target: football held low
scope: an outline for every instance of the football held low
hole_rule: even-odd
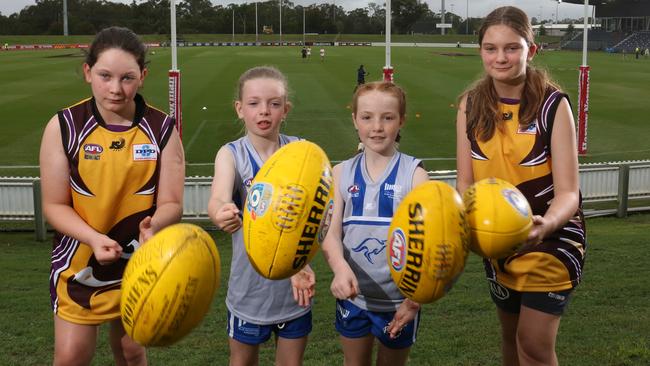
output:
[[[123,326],[127,334],[138,343],[147,346],[163,346],[173,344],[182,338],[200,323],[209,309],[220,282],[220,258],[215,244],[210,235],[198,226],[190,224],[176,224],[161,230],[133,254],[125,270],[122,283],[122,296],[120,306]]]

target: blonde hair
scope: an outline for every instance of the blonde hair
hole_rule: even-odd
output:
[[[487,74],[470,86],[459,98],[467,97],[466,110],[468,137],[485,141],[490,139],[494,134],[496,128],[500,128],[502,121],[498,107],[499,97],[494,87],[492,77]],[[559,86],[551,80],[545,71],[527,65],[523,91],[520,99],[519,120],[520,125],[527,125],[533,122],[537,117],[538,112],[541,107],[547,88],[552,87],[560,90]],[[494,10],[485,18],[479,31],[479,44],[482,48],[483,37],[488,28],[495,25],[505,25],[524,38],[529,47],[534,44],[534,35],[531,24],[526,14],[517,7],[505,6]]]
[[[239,77],[237,87],[237,95],[236,100],[241,101],[243,94],[243,89],[246,82],[250,80],[264,78],[272,79],[281,82],[285,90],[285,101],[288,97],[288,84],[286,76],[282,72],[276,68],[272,66],[259,66],[247,70]]]

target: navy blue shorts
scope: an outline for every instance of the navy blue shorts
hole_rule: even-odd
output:
[[[520,292],[506,287],[493,280],[488,279],[492,299],[498,308],[509,313],[518,314],[522,305],[548,314],[561,316],[568,305],[573,289],[559,291],[531,292]]]
[[[392,339],[387,331],[389,322],[393,319],[395,312],[377,312],[364,310],[358,307],[348,300],[337,300],[336,305],[337,309],[336,313],[335,328],[342,336],[349,338],[359,338],[364,337],[371,333],[385,346],[392,349],[400,349],[410,347],[415,343],[419,322],[420,311],[413,320],[406,325],[396,338]]]
[[[290,339],[298,339],[306,336],[312,331],[312,315],[311,311],[300,317],[283,323],[272,324],[268,325],[260,325],[247,322],[237,317],[228,311],[227,333],[229,337],[243,343],[250,345],[256,345],[261,344],[269,340],[271,333],[275,333],[279,337]]]

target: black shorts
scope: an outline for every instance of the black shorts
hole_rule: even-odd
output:
[[[509,313],[518,314],[522,305],[545,313],[558,316],[562,315],[567,306],[571,296],[573,289],[559,291],[531,292],[520,292],[506,287],[493,280],[489,279],[490,293],[493,301],[499,309]]]

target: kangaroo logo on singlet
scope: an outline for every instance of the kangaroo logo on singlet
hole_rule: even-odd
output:
[[[133,144],[133,161],[148,161],[157,160],[157,147],[152,144]]]
[[[119,138],[119,140],[112,141],[110,147],[109,147],[110,149],[115,151],[119,151],[123,149],[125,145],[125,139],[123,138]]]
[[[374,264],[375,257],[382,253],[386,246],[386,240],[382,240],[375,238],[366,238],[358,245],[351,250],[358,253],[362,253],[369,263]]]

